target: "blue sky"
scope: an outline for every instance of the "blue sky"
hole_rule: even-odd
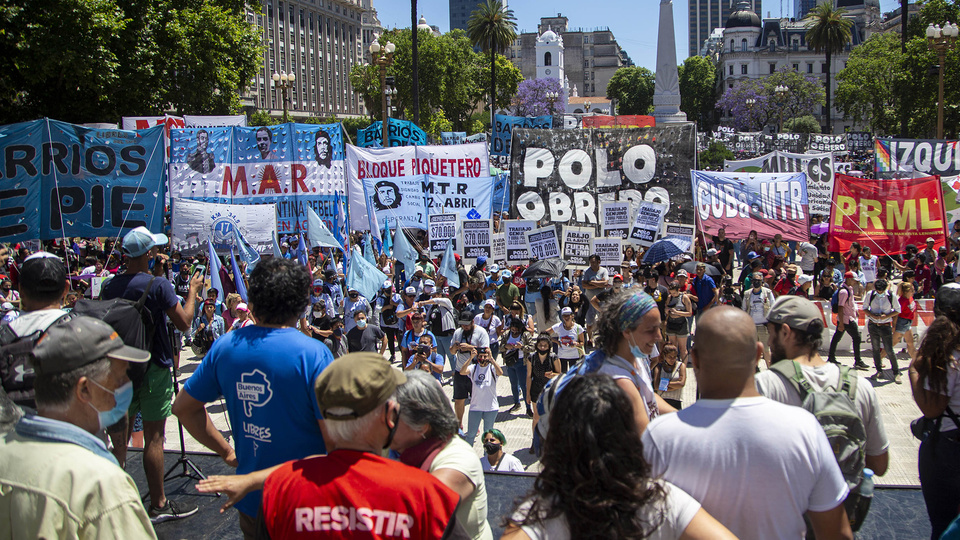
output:
[[[620,45],[637,65],[655,70],[657,37],[659,13],[659,0],[596,0],[592,1],[554,0],[548,2],[532,0],[509,0],[508,5],[515,13],[519,31],[534,32],[541,17],[553,16],[560,12],[569,19],[569,25],[573,28],[593,29],[599,27],[609,27]],[[410,26],[411,3],[407,0],[373,0],[383,26],[389,28]],[[418,11],[425,16],[430,24],[439,26],[441,32],[449,31],[449,0],[418,0]],[[687,0],[674,0],[674,16],[678,64],[687,57]],[[777,0],[763,0],[762,17],[766,17],[768,12],[775,17],[780,13],[781,2]],[[895,9],[899,5],[898,0],[881,0],[881,10],[885,12]],[[783,0],[784,11],[792,12],[793,0]]]

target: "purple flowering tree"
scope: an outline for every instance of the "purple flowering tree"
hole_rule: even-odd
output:
[[[717,107],[729,113],[734,128],[740,131],[760,131],[765,125],[772,124],[776,125],[790,119],[818,113],[820,107],[825,101],[825,92],[822,82],[818,79],[801,74],[784,65],[777,72],[762,79],[751,79],[738,81],[732,88],[728,88],[717,103]],[[776,87],[787,88],[786,92],[776,92]]]
[[[735,129],[744,132],[759,131],[773,115],[773,105],[761,81],[748,79],[739,81],[731,88],[727,89],[718,101],[717,106],[720,110],[728,111]]]
[[[522,81],[519,85],[513,101],[514,114],[518,116],[534,116],[551,115],[559,111],[562,107],[562,88],[558,79],[548,78],[536,78]],[[547,93],[554,93],[559,97],[553,98],[548,98]]]

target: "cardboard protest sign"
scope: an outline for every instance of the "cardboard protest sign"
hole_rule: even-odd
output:
[[[526,233],[529,249],[530,257],[539,260],[554,258],[560,258],[561,254],[560,245],[555,226],[551,226],[527,231]]]

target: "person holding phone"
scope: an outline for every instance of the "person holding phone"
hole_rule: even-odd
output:
[[[471,362],[464,364],[460,371],[461,375],[469,378],[471,385],[471,401],[468,416],[468,425],[465,435],[465,440],[469,445],[473,446],[479,431],[480,424],[482,419],[484,432],[493,428],[499,409],[499,403],[496,390],[498,377],[503,375],[503,371],[499,364],[491,356],[489,347],[477,347],[473,349]]]
[[[431,374],[439,383],[444,367],[444,358],[436,352],[432,336],[429,334],[425,334],[420,337],[418,347],[415,353],[409,357],[404,367],[404,370],[422,370]]]

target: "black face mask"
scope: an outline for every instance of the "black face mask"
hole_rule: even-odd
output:
[[[488,455],[492,455],[497,453],[501,449],[502,445],[498,443],[493,443],[485,442],[483,445],[485,451]]]
[[[543,355],[548,355],[550,351],[549,349],[545,350],[543,350],[537,349],[538,354]]]
[[[389,448],[391,444],[399,424],[399,420],[400,416],[399,409],[398,409],[394,423],[392,429],[387,422],[387,425],[389,430],[389,434],[387,439],[383,447],[385,449]]]

